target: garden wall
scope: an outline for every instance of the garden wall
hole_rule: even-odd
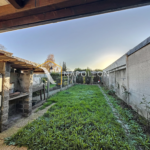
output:
[[[115,62],[109,66],[105,69],[103,71],[103,75],[102,80],[104,84],[105,85],[116,92],[116,95],[123,100],[126,101],[126,96],[124,92],[127,88],[126,71],[126,55],[124,55]]]
[[[109,73],[109,88],[113,88],[113,90],[115,90],[117,96],[126,102],[127,100],[126,94],[124,93],[125,91],[126,88],[127,90],[127,86],[126,73],[126,69],[120,69],[122,70],[114,71]]]
[[[141,105],[140,102],[141,102],[143,97],[145,96],[147,102],[150,102],[150,44],[147,45],[134,53],[133,54],[128,56],[127,66],[128,82],[128,88],[130,93],[132,93],[129,96],[129,102],[133,107],[134,109],[138,109],[140,114],[146,116],[146,113],[144,105]]]
[[[150,51],[150,37],[129,51],[124,55],[116,61],[109,66],[103,70],[103,75],[102,80],[105,86],[109,87],[109,89],[113,89],[116,93],[116,95],[127,103],[132,106],[132,108],[136,110],[140,114],[146,118],[147,118],[147,113],[148,113],[145,108],[145,105],[139,104],[141,103],[143,98],[145,97],[146,103],[150,102]],[[123,93],[125,92],[125,91],[130,93],[128,94]]]

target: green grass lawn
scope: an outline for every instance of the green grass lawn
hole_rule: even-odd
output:
[[[25,146],[33,150],[95,150],[134,150],[137,140],[134,144],[129,144],[129,140],[126,136],[124,131],[120,124],[117,122],[112,112],[100,90],[98,86],[86,85],[75,85],[69,89],[61,92],[55,95],[48,100],[49,105],[54,102],[57,103],[52,107],[41,117],[26,126],[17,133],[11,137],[5,140],[6,144],[12,145]]]
[[[50,84],[50,86],[48,87],[52,88],[56,86],[56,84]],[[47,89],[47,85],[45,88]]]

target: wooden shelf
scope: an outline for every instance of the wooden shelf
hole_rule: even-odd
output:
[[[9,101],[23,97],[28,96],[30,94],[28,93],[21,93],[20,95],[10,98]]]

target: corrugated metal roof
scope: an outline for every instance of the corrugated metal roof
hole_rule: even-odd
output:
[[[127,54],[128,56],[134,53],[142,48],[147,45],[150,44],[150,37],[149,37],[135,47],[127,52]]]

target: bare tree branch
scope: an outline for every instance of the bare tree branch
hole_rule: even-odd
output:
[[[2,45],[0,43],[0,50],[6,50],[6,48]]]

